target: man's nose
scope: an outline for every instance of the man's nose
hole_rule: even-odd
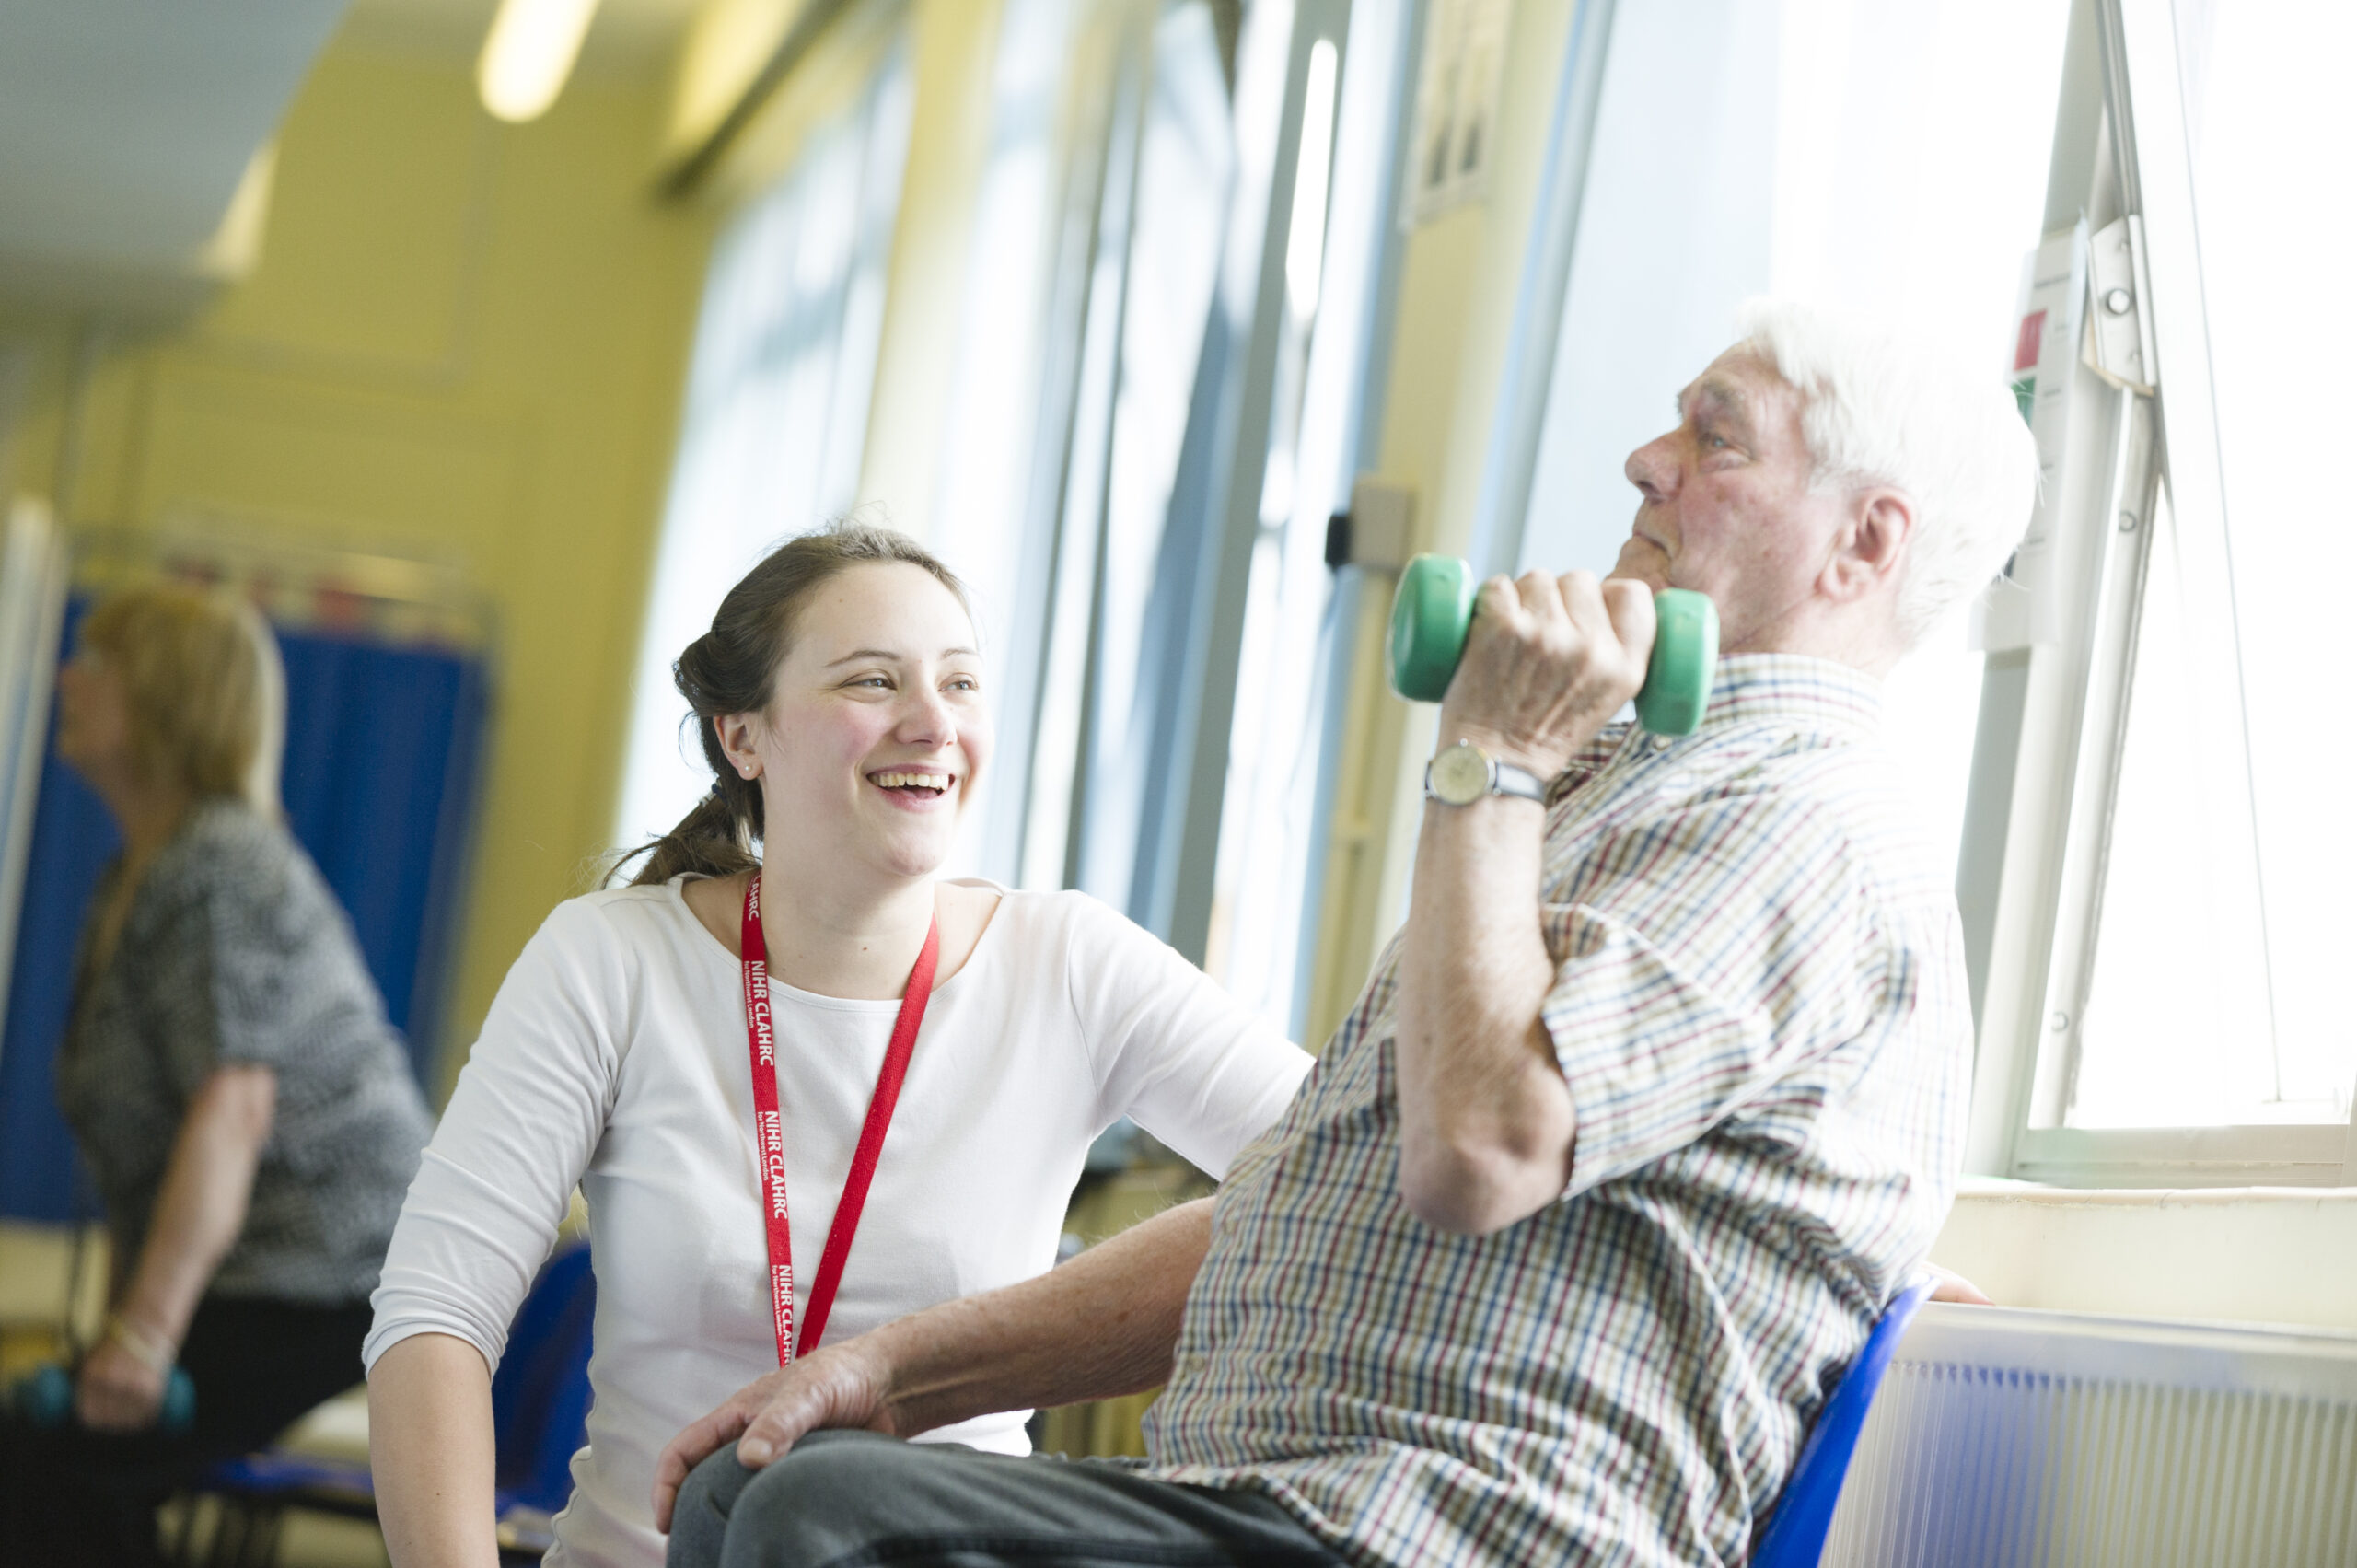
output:
[[[1647,501],[1657,502],[1667,499],[1676,493],[1678,469],[1672,447],[1676,434],[1670,432],[1631,451],[1624,465],[1624,476],[1638,489]]]

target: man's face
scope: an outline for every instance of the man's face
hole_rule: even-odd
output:
[[[1614,575],[1707,593],[1719,610],[1724,652],[1779,646],[1779,634],[1805,606],[1845,528],[1847,507],[1840,492],[1812,489],[1812,461],[1803,433],[1801,395],[1766,362],[1740,345],[1724,353],[1678,396],[1679,425],[1631,453],[1623,470],[1642,495],[1631,539],[1623,545]]]

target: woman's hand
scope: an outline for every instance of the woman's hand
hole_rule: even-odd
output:
[[[76,1388],[76,1415],[82,1425],[98,1432],[129,1433],[145,1430],[157,1422],[165,1391],[167,1376],[128,1349],[111,1334],[99,1342],[83,1363]]]
[[[737,1444],[737,1458],[749,1469],[763,1468],[809,1431],[830,1428],[863,1429],[895,1434],[888,1397],[891,1379],[871,1343],[874,1336],[864,1336],[820,1349],[747,1386],[716,1409],[682,1430],[663,1451],[657,1464],[653,1499],[656,1527],[668,1535],[679,1490],[695,1466],[732,1440]]]
[[[1460,738],[1471,740],[1491,755],[1526,768],[1543,781],[1553,778],[1643,685],[1656,628],[1653,596],[1643,583],[1575,572],[1558,577],[1535,570],[1516,579],[1494,576],[1482,585],[1462,658],[1442,705],[1439,731],[1442,746]]]

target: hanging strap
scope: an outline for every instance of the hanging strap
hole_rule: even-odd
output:
[[[778,1364],[788,1365],[798,1352],[794,1323],[794,1281],[773,1023],[770,1003],[765,943],[760,914],[761,873],[749,878],[740,935],[746,1015]],[[802,1354],[819,1346],[876,1169],[933,986],[939,948],[937,916],[931,924],[908,981],[886,1056],[812,1286],[808,1315],[797,1345]]]

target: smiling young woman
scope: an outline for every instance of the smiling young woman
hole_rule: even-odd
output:
[[[589,1440],[551,1562],[653,1565],[664,1557],[650,1505],[656,1455],[677,1430],[784,1359],[931,1305],[1045,1272],[1089,1141],[1127,1114],[1214,1175],[1279,1116],[1309,1061],[1163,944],[1085,894],[1027,892],[937,876],[991,749],[984,667],[958,580],[934,557],[890,530],[849,524],[782,545],[738,583],[674,668],[714,774],[713,792],[650,852],[633,884],[560,905],[509,973],[457,1088],[397,1229],[368,1345],[375,1469],[389,1545],[399,1564],[493,1562],[490,1379],[510,1320],[578,1185],[587,1200],[598,1289]],[[928,1434],[988,1450],[1027,1451],[1021,1411]]]

